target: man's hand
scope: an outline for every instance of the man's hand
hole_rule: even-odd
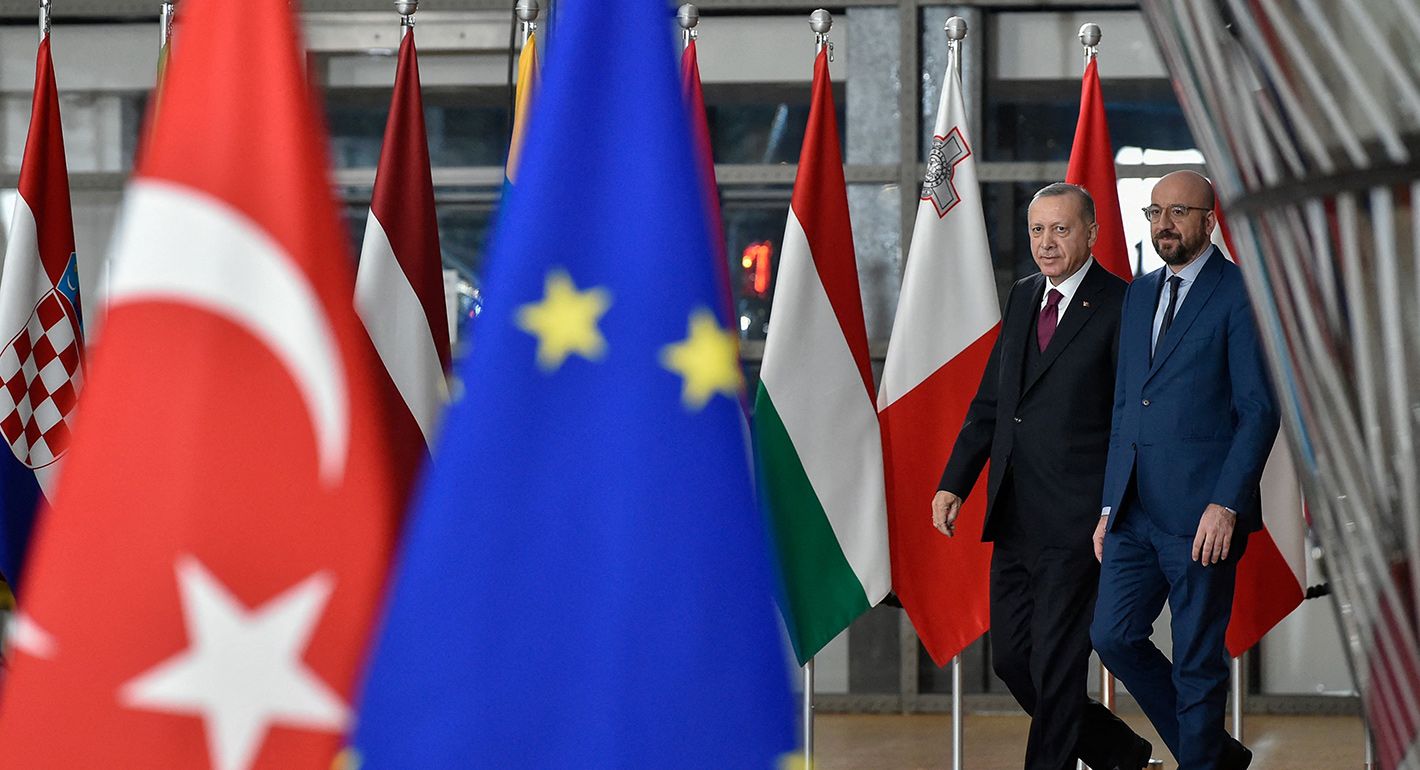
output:
[[[962,504],[962,500],[954,494],[945,490],[937,492],[932,501],[932,522],[934,527],[943,534],[949,536],[954,536],[954,525]]]
[[[1099,519],[1093,538],[1094,550],[1097,560],[1102,563],[1102,554],[1107,525],[1109,517],[1103,514]]]
[[[1208,504],[1202,516],[1192,547],[1192,559],[1206,566],[1224,561],[1227,557],[1236,522],[1236,514],[1217,504]]]

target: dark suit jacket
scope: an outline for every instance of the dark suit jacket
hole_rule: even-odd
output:
[[[1238,511],[1238,530],[1247,533],[1261,528],[1260,478],[1279,426],[1279,415],[1265,371],[1256,324],[1239,269],[1214,249],[1175,315],[1174,322],[1158,344],[1151,365],[1149,351],[1156,308],[1167,266],[1140,278],[1128,288],[1123,311],[1113,423],[1102,505],[1111,508],[1111,529],[1133,477],[1141,505],[1158,527],[1177,536],[1194,536],[1205,507],[1212,502]]]
[[[1096,526],[1109,436],[1120,310],[1127,284],[1097,263],[1090,267],[1062,317],[1049,347],[1029,367],[1027,345],[1035,344],[1034,327],[1048,281],[1039,273],[1016,282],[1008,296],[1001,331],[938,487],[964,499],[990,458],[984,540],[993,541],[1006,530],[998,525],[1004,515],[1015,516],[1040,542],[1071,546],[1087,546]],[[1014,500],[1012,512],[997,510],[1002,497]],[[1013,490],[1003,490],[1003,480],[1013,477]]]

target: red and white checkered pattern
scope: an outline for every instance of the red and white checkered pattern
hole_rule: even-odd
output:
[[[37,304],[26,325],[0,352],[0,431],[18,459],[33,469],[52,464],[69,446],[73,414],[82,377],[79,341],[75,331],[77,324],[66,303],[56,291],[50,291]]]

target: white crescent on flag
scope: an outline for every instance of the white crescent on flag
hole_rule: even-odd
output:
[[[156,301],[189,304],[220,315],[244,327],[272,350],[292,376],[305,401],[316,437],[321,475],[326,484],[336,484],[344,474],[350,439],[350,410],[344,365],[333,330],[309,280],[283,248],[260,227],[223,202],[190,188],[141,178],[131,183],[116,237],[116,256],[109,293],[109,312],[127,303]]]

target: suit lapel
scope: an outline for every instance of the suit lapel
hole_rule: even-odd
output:
[[[1030,344],[1030,325],[1043,296],[1045,279],[1043,275],[1036,274],[1028,284],[1027,301],[1017,304],[1005,321],[1006,326],[1003,330],[1003,336],[1013,343],[1003,347],[1002,380],[1006,388],[1016,391],[1011,396],[1019,396],[1025,363],[1025,346]],[[1002,392],[1001,396],[1004,401],[1007,394]]]
[[[1173,322],[1165,336],[1158,341],[1150,372],[1150,376],[1160,368],[1164,362],[1177,347],[1201,311],[1220,281],[1222,273],[1222,254],[1216,251],[1204,266],[1184,300],[1182,306],[1176,309]],[[1152,337],[1152,315],[1149,332]]]
[[[1058,323],[1056,331],[1049,345],[1043,353],[1039,362],[1028,375],[1022,389],[1023,396],[1038,381],[1043,374],[1054,362],[1093,315],[1095,308],[1095,296],[1104,285],[1103,268],[1097,264],[1087,272],[1063,316]]]

